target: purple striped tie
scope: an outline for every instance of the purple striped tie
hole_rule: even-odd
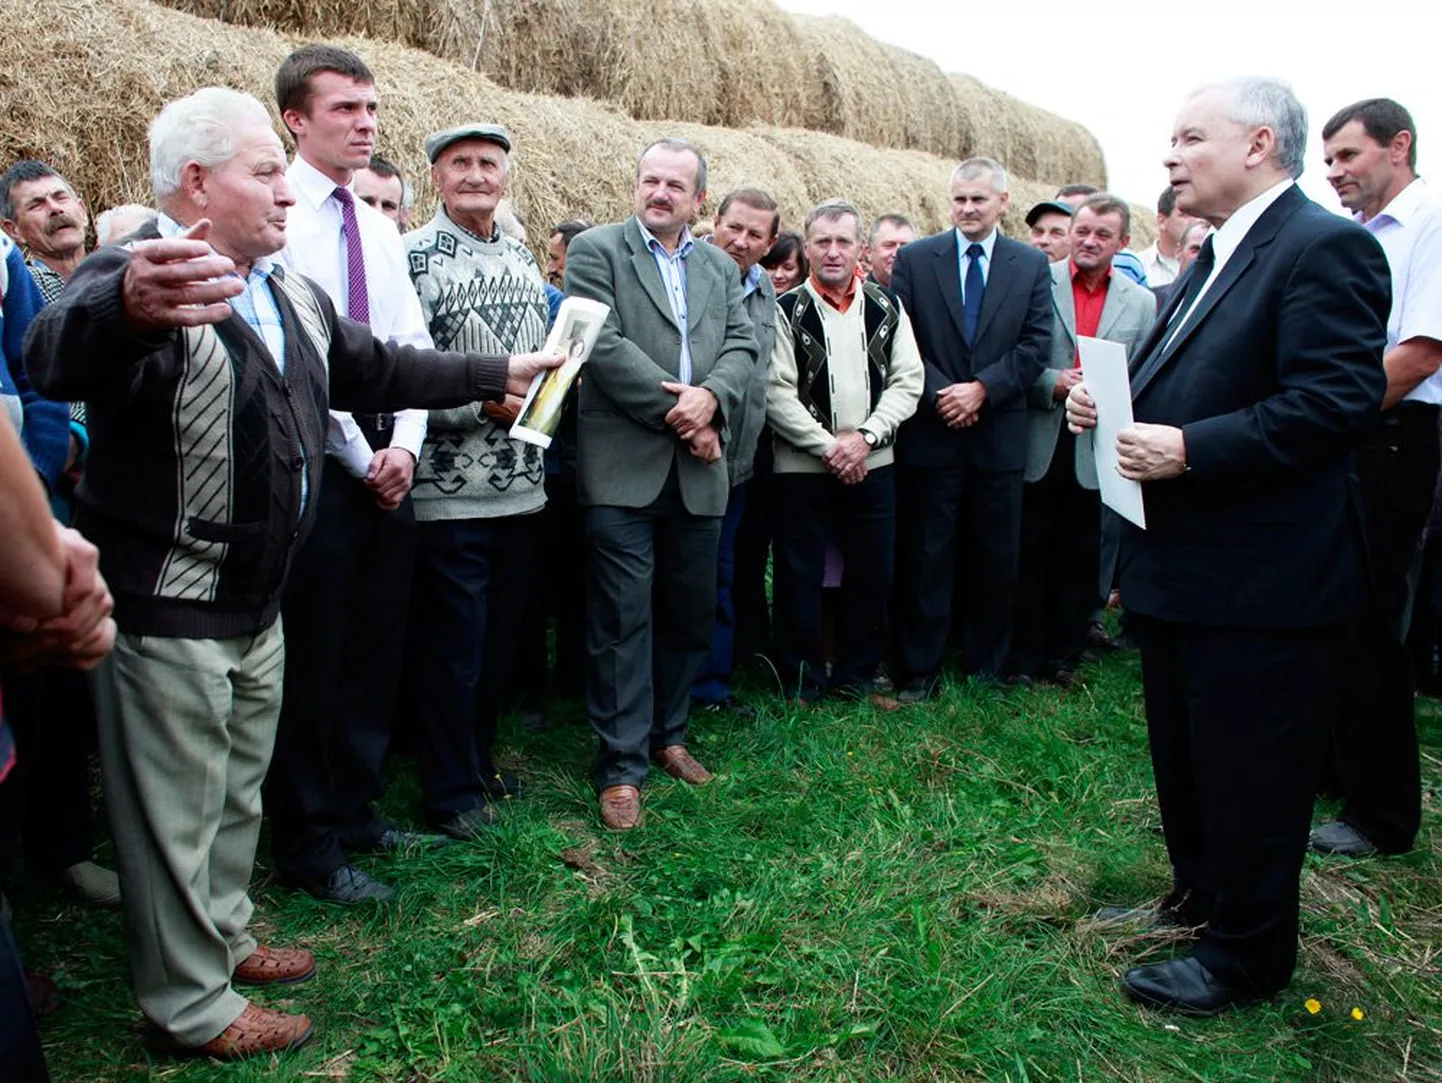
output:
[[[337,187],[332,194],[341,206],[343,234],[346,242],[347,258],[348,296],[347,316],[352,320],[363,323],[369,323],[369,304],[364,262],[364,257],[352,193],[347,188]]]

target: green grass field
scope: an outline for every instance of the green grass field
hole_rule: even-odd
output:
[[[1436,702],[1419,699],[1428,813],[1417,849],[1406,857],[1325,864],[1309,857],[1304,877],[1303,960],[1290,990],[1273,1002],[1210,1021],[1182,1020],[1139,1010],[1119,994],[1118,975],[1136,959],[1177,950],[1164,940],[1102,933],[1085,920],[1098,905],[1156,897],[1169,883],[1152,791],[1134,653],[1087,668],[1084,687],[997,693],[961,686],[929,706],[889,715],[840,706],[790,713],[754,679],[759,719],[696,722],[690,746],[721,777],[700,791],[653,776],[643,828],[621,837],[599,830],[587,772],[593,741],[583,724],[509,737],[506,760],[534,783],[491,839],[438,852],[370,860],[367,867],[402,890],[390,909],[331,908],[277,888],[257,870],[258,936],[313,949],[321,965],[314,981],[257,999],[313,1015],[317,1038],[285,1059],[231,1065],[176,1061],[147,1053],[126,978],[118,915],[84,911],[48,889],[19,885],[15,919],[32,964],[57,978],[66,1005],[42,1025],[56,1079],[72,1083],[112,1080],[660,1081],[1099,1080],[1442,1080],[1442,886],[1437,813],[1442,731]],[[412,766],[401,760],[387,805],[406,819],[417,798]]]

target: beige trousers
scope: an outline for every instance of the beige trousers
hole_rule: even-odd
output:
[[[261,818],[261,787],[273,749],[281,698],[285,643],[279,621],[258,635],[216,640],[119,635],[113,654],[97,672],[96,697],[103,782],[116,844],[128,954],[136,996],[148,1020],[182,1045],[200,1045],[219,1034],[242,1013],[248,1002],[230,986],[233,969],[257,947],[245,928],[254,908],[248,895]]]

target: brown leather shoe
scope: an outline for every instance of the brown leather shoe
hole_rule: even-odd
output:
[[[624,831],[633,829],[639,825],[641,818],[640,790],[634,785],[615,785],[603,789],[598,797],[601,819],[606,828],[613,831]]]
[[[672,777],[692,785],[702,785],[711,781],[715,776],[692,757],[683,745],[673,745],[659,750],[653,754],[653,761]]]
[[[879,710],[889,712],[900,710],[903,706],[901,702],[895,698],[878,692],[873,692],[867,696],[867,702]]]
[[[310,1018],[302,1014],[290,1014],[263,1008],[249,1002],[240,1016],[218,1035],[200,1046],[182,1046],[165,1036],[157,1036],[155,1044],[177,1056],[194,1057],[209,1057],[221,1060],[236,1060],[252,1056],[283,1052],[297,1048],[310,1038],[314,1029]]]
[[[278,985],[299,983],[311,978],[316,972],[315,956],[310,952],[302,949],[259,947],[236,967],[232,979],[234,983],[245,985]]]

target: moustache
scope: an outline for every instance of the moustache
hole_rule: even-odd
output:
[[[51,235],[65,228],[79,228],[79,223],[68,215],[62,214],[48,220],[44,228],[46,234]]]

